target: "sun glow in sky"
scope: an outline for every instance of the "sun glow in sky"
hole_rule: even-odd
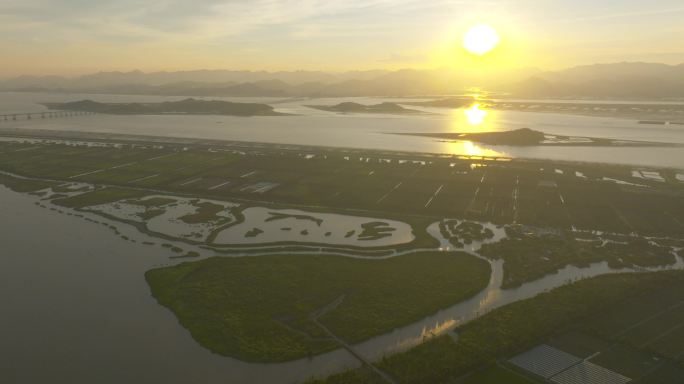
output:
[[[471,27],[465,34],[463,44],[464,48],[470,53],[481,56],[486,54],[496,48],[500,41],[500,38],[496,30],[490,26],[482,24]]]
[[[209,69],[294,70],[298,69],[337,71],[368,69],[441,68],[448,67],[460,72],[472,69],[480,71],[507,68],[538,68],[547,70],[600,62],[645,61],[678,64],[684,61],[684,22],[684,5],[681,0],[605,0],[550,1],[546,0],[445,0],[426,2],[422,0],[249,0],[200,0],[189,2],[185,0],[1,0],[0,5],[0,50],[6,53],[0,61],[0,78],[23,74],[80,74],[103,70],[142,71]],[[464,34],[475,25],[481,25],[472,29],[464,42]]]

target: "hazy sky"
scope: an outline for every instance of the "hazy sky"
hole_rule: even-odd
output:
[[[0,0],[0,77],[22,74],[75,74],[100,70],[260,69],[271,70],[313,69],[334,70],[385,68],[429,68],[446,66],[461,67],[483,64],[502,67],[535,67],[551,69],[598,62],[633,61],[684,62],[684,0],[482,0],[474,1],[442,0],[350,0],[340,1],[306,0]],[[476,62],[461,51],[461,36],[468,27],[478,23],[488,23],[499,31],[503,42],[495,54]]]

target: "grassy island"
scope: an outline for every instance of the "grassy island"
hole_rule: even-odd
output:
[[[486,262],[462,253],[427,252],[411,254],[381,261],[363,260],[342,257],[286,255],[245,258],[215,258],[148,271],[146,277],[155,298],[163,305],[171,309],[199,343],[216,353],[254,362],[271,362],[293,360],[337,348],[338,344],[327,336],[320,325],[325,326],[337,336],[350,343],[359,342],[410,323],[469,297],[484,289],[489,279],[490,268]]]

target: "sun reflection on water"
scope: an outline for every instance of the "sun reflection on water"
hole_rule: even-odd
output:
[[[470,141],[451,141],[447,142],[443,142],[446,147],[444,151],[445,153],[449,153],[453,155],[459,155],[473,157],[501,157],[505,156],[505,154],[479,145]]]
[[[451,132],[466,133],[499,131],[496,116],[496,111],[488,108],[486,101],[479,101],[476,97],[472,103],[465,107],[453,110],[450,119],[451,119],[450,126]]]
[[[476,126],[482,125],[485,121],[487,117],[488,113],[487,111],[481,108],[481,104],[475,103],[468,109],[464,109],[464,113],[469,124]]]
[[[498,131],[493,122],[493,111],[487,109],[487,105],[485,101],[479,101],[481,96],[478,94],[473,96],[473,103],[467,108],[461,108],[453,111],[450,124],[450,132],[455,134],[452,139],[443,141],[444,148],[442,152],[469,158],[508,158],[507,154],[490,148],[469,140],[464,136],[462,141],[458,137],[463,135],[458,134],[491,132]]]

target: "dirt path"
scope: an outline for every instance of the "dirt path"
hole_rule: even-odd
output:
[[[310,319],[329,336],[333,340],[338,343],[341,347],[345,349],[363,364],[373,371],[386,382],[392,384],[397,384],[395,380],[388,374],[377,367],[369,360],[363,356],[350,345],[336,335],[325,326],[318,321],[320,317],[337,308],[343,302],[347,295],[342,295],[342,296],[311,314]]]

